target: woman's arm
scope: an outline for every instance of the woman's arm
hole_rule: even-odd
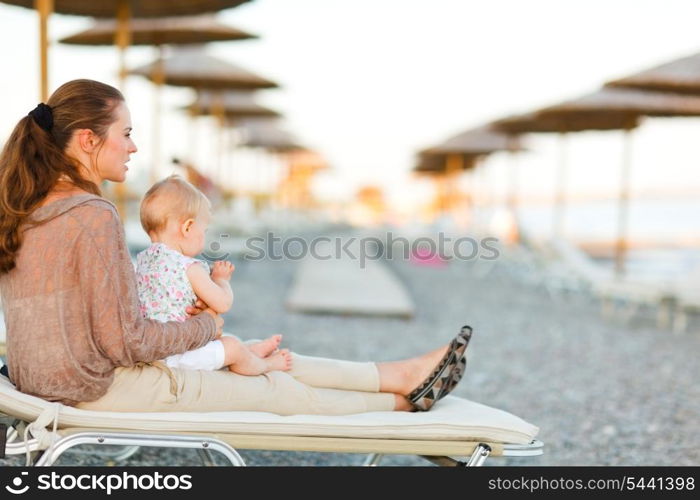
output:
[[[218,313],[222,314],[229,310],[233,302],[233,292],[228,280],[220,279],[214,280],[200,263],[189,266],[186,273],[189,280],[196,295],[208,305],[212,309]]]
[[[75,246],[84,313],[90,323],[91,339],[105,356],[119,366],[130,366],[139,361],[152,361],[200,347],[217,336],[223,321],[212,314],[202,313],[184,322],[160,322],[143,318],[140,312],[134,270],[125,241],[124,231],[113,205],[105,201],[96,200],[70,211],[83,228],[76,237]]]

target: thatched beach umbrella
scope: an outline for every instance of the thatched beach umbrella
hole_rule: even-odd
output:
[[[540,123],[535,126],[535,132],[547,131],[564,133],[569,131],[566,127],[569,122],[572,130],[613,130],[617,124],[625,133],[625,147],[623,152],[618,217],[618,237],[616,247],[616,273],[620,275],[624,274],[624,262],[627,246],[626,240],[628,212],[631,141],[631,130],[637,126],[640,117],[683,117],[700,116],[700,98],[656,92],[648,92],[630,89],[605,87],[597,92],[572,100],[542,109],[534,113],[533,121],[543,120],[547,124],[554,126],[552,130],[541,130],[545,127]],[[496,127],[508,127],[508,121],[496,122]],[[512,128],[517,127],[511,122]]]
[[[216,116],[221,127],[220,138],[220,150],[223,150],[223,127],[225,119],[223,91],[230,90],[252,90],[272,88],[277,88],[278,84],[235,65],[206,54],[202,47],[189,46],[174,49],[169,57],[153,62],[130,71],[130,73],[142,76],[152,80],[155,68],[160,68],[157,72],[160,76],[159,82],[168,85],[190,87],[198,91],[215,90],[219,97],[212,99],[212,114]],[[220,153],[218,162],[222,162]],[[195,111],[192,116],[200,114]]]
[[[495,152],[508,151],[512,153],[522,150],[519,139],[514,136],[510,136],[488,125],[467,130],[448,139],[441,143],[421,151],[420,155],[423,159],[423,164],[418,166],[422,168],[431,167],[443,161],[444,182],[447,189],[453,189],[454,179],[461,171],[471,169],[476,170],[480,159]],[[514,182],[511,178],[511,187],[513,191],[510,198],[511,208],[515,210]],[[516,172],[512,171],[513,179]],[[470,199],[474,199],[474,192]],[[431,160],[434,165],[429,165]],[[419,172],[421,168],[414,170]]]
[[[163,83],[167,85],[189,87],[199,90],[251,90],[277,88],[278,84],[233,64],[206,54],[199,46],[195,48],[179,49],[170,56],[162,60],[162,69]],[[154,68],[158,61],[132,69],[129,73],[152,79]]]
[[[240,123],[239,130],[241,134],[241,140],[239,144],[246,147],[265,149],[270,152],[286,152],[306,149],[292,134],[283,129],[279,128],[273,120],[254,120],[248,119]]]
[[[248,91],[232,91],[216,92],[208,91],[199,91],[196,100],[184,108],[193,115],[215,115],[218,113],[222,113],[229,123],[241,119],[253,117],[267,117],[272,118],[282,116],[279,112],[263,106],[256,102],[254,96],[254,92]]]
[[[448,170],[448,155],[427,155],[419,154],[417,163],[412,170],[415,174],[438,175],[445,175]],[[449,169],[454,171],[458,169],[464,171],[473,169],[476,165],[481,155],[458,154],[454,154],[450,156],[455,159]]]
[[[630,113],[608,113],[596,115],[576,114],[564,114],[542,115],[535,112],[509,117],[493,122],[494,127],[510,135],[515,135],[529,133],[559,133],[559,157],[555,183],[555,197],[553,217],[553,236],[558,237],[563,237],[566,205],[566,183],[568,167],[568,157],[567,134],[573,132],[592,131],[627,130],[635,128],[639,122],[639,115]]]
[[[252,118],[275,118],[281,116],[279,112],[263,106],[255,102],[254,91],[200,91],[196,100],[185,108],[192,116],[213,115],[219,117],[221,127],[220,148],[224,148],[223,143],[227,128],[232,129],[240,125],[243,120],[248,120]],[[219,165],[219,175],[223,178],[222,161]],[[219,152],[223,157],[223,151]]]
[[[163,81],[163,45],[197,44],[220,41],[237,41],[258,38],[254,35],[221,23],[211,14],[195,16],[186,16],[159,18],[137,18],[130,21],[131,45],[154,45],[158,51],[151,78],[155,85],[153,132],[153,157],[151,167],[151,183],[158,179],[158,170],[160,163],[160,143],[161,89]],[[59,40],[59,43],[81,45],[113,45],[118,27],[116,21],[108,19],[97,20],[91,28]],[[126,70],[123,66],[120,70],[120,75],[126,74]]]
[[[216,12],[243,4],[251,0],[180,0],[176,1],[168,0],[52,0],[54,6],[52,11],[57,13],[81,16],[89,16],[99,18],[112,18],[117,9],[122,5],[126,3],[133,17],[139,18],[150,17],[148,18],[171,16],[185,16]],[[36,0],[3,0],[4,3],[30,8],[34,7]]]
[[[693,95],[700,95],[700,54],[695,54],[690,56],[674,60],[629,76],[608,82],[605,86],[636,88],[637,89]]]
[[[223,156],[226,127],[235,126],[238,121],[244,119],[265,117],[270,118],[282,116],[279,112],[258,104],[255,100],[253,91],[212,91],[204,90],[198,92],[196,100],[184,108],[192,117],[208,115],[216,116],[220,125],[220,155]],[[219,161],[219,171],[223,168],[222,161]]]
[[[30,8],[35,8],[39,13],[40,49],[40,97],[43,102],[48,98],[48,45],[47,29],[48,17],[54,12],[58,13],[103,18],[115,18],[117,22],[117,31],[115,35],[115,45],[120,46],[120,57],[123,61],[125,48],[130,45],[130,31],[129,24],[131,18],[156,17],[192,15],[215,12],[228,8],[235,7],[250,0],[140,0],[136,1],[130,0],[0,0],[4,3]],[[123,74],[121,76],[121,87],[123,87]]]
[[[452,153],[437,152],[427,153],[424,151],[418,153],[417,158],[418,161],[412,170],[415,175],[430,178],[436,191],[436,199],[440,211],[445,211],[449,208],[450,200],[454,194],[454,187],[455,177],[460,173],[469,170],[475,170],[480,159],[483,158],[484,154],[475,154],[451,152]]]
[[[248,119],[237,123],[241,139],[238,145],[251,148],[262,149],[273,156],[282,157],[287,153],[307,150],[292,134],[282,129],[277,125],[275,120],[265,119]],[[273,175],[269,168],[265,169],[261,163],[257,169],[259,186],[262,192],[266,183]]]
[[[638,124],[639,116],[634,114],[609,114],[602,116],[578,116],[574,115],[552,116],[543,116],[533,112],[509,117],[493,122],[494,127],[508,134],[515,135],[531,133],[563,133],[597,130],[602,131],[628,129],[635,128]]]
[[[561,118],[577,116],[585,119],[604,118],[610,115],[629,115],[657,117],[696,117],[700,111],[700,98],[659,92],[652,92],[633,89],[609,87],[604,87],[598,91],[581,97],[539,110],[537,114],[543,117]]]
[[[225,41],[237,41],[259,38],[255,35],[219,22],[214,15],[207,15],[154,18],[133,18],[130,23],[131,46],[145,45],[156,46],[173,44],[178,45]],[[60,39],[59,43],[77,45],[113,45],[117,31],[117,24],[115,19],[98,19],[89,29]]]
[[[237,41],[257,38],[257,36],[221,23],[212,15],[201,15],[199,16],[189,16],[154,18],[135,18],[130,20],[130,45],[152,45],[159,49],[158,59],[162,58],[162,45],[174,45],[197,44],[222,41]],[[78,45],[113,45],[118,36],[118,23],[114,20],[106,19],[96,21],[91,28],[59,40],[60,43]],[[159,79],[159,66],[155,66],[153,80],[157,83]],[[120,75],[125,75],[124,58],[121,57]]]
[[[513,151],[521,149],[519,140],[516,138],[512,138],[489,125],[485,125],[480,127],[468,130],[454,136],[437,145],[424,149],[422,152],[426,154],[438,153],[451,154],[489,154],[500,151]]]

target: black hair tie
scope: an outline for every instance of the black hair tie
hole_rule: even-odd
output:
[[[43,103],[39,103],[36,108],[28,113],[41,128],[48,132],[50,132],[53,126],[53,116],[51,108],[47,105]]]

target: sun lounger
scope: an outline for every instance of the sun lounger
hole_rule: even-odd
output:
[[[87,411],[52,403],[17,391],[6,377],[0,375],[0,413],[8,416],[3,419],[8,429],[5,454],[26,454],[30,465],[52,465],[67,449],[80,444],[129,446],[121,457],[126,457],[139,446],[197,449],[205,464],[212,464],[210,451],[219,451],[234,465],[246,465],[235,449],[246,449],[354,453],[371,454],[364,465],[377,465],[383,454],[405,454],[421,456],[439,465],[481,465],[488,456],[524,457],[542,455],[544,444],[534,439],[538,428],[507,412],[456,397],[448,396],[436,404],[431,411],[418,413],[378,412],[340,416],[295,415],[283,416],[263,412],[157,413],[127,413]]]
[[[674,333],[682,333],[687,332],[691,316],[696,315],[700,312],[700,293],[695,285],[697,278],[693,281],[688,281],[678,285],[675,291],[675,300],[673,304],[674,310],[672,329]]]

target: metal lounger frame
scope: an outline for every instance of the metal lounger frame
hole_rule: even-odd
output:
[[[74,447],[85,444],[103,446],[122,446],[118,451],[103,451],[97,453],[116,461],[126,460],[136,452],[140,446],[155,447],[196,449],[204,465],[211,466],[215,464],[211,452],[215,451],[220,453],[227,459],[231,466],[246,466],[245,462],[233,446],[224,440],[208,435],[161,433],[144,433],[106,430],[64,429],[60,431],[62,437],[55,442],[51,448],[42,450],[36,438],[29,439],[26,444],[19,436],[18,432],[13,425],[7,432],[6,454],[11,455],[25,454],[28,448],[30,452],[35,454],[33,461],[34,466],[49,466],[54,464],[62,454]],[[439,466],[481,466],[497,447],[498,456],[515,457],[527,457],[543,455],[543,443],[534,439],[531,443],[524,445],[475,442],[463,443],[465,450],[471,450],[471,455],[466,461],[448,456],[428,455],[416,454]],[[379,453],[375,452],[369,454],[364,466],[377,466],[387,452]],[[247,443],[238,448],[261,449]],[[354,440],[348,437],[348,441],[358,441],[367,447],[367,440]],[[284,446],[289,449],[302,450],[303,446]],[[311,446],[308,451],[319,451],[319,446]],[[253,436],[258,442],[262,436]],[[237,436],[227,436],[235,441]],[[309,439],[299,436],[300,441]],[[323,451],[346,451],[329,449]],[[285,449],[268,447],[264,449]]]

